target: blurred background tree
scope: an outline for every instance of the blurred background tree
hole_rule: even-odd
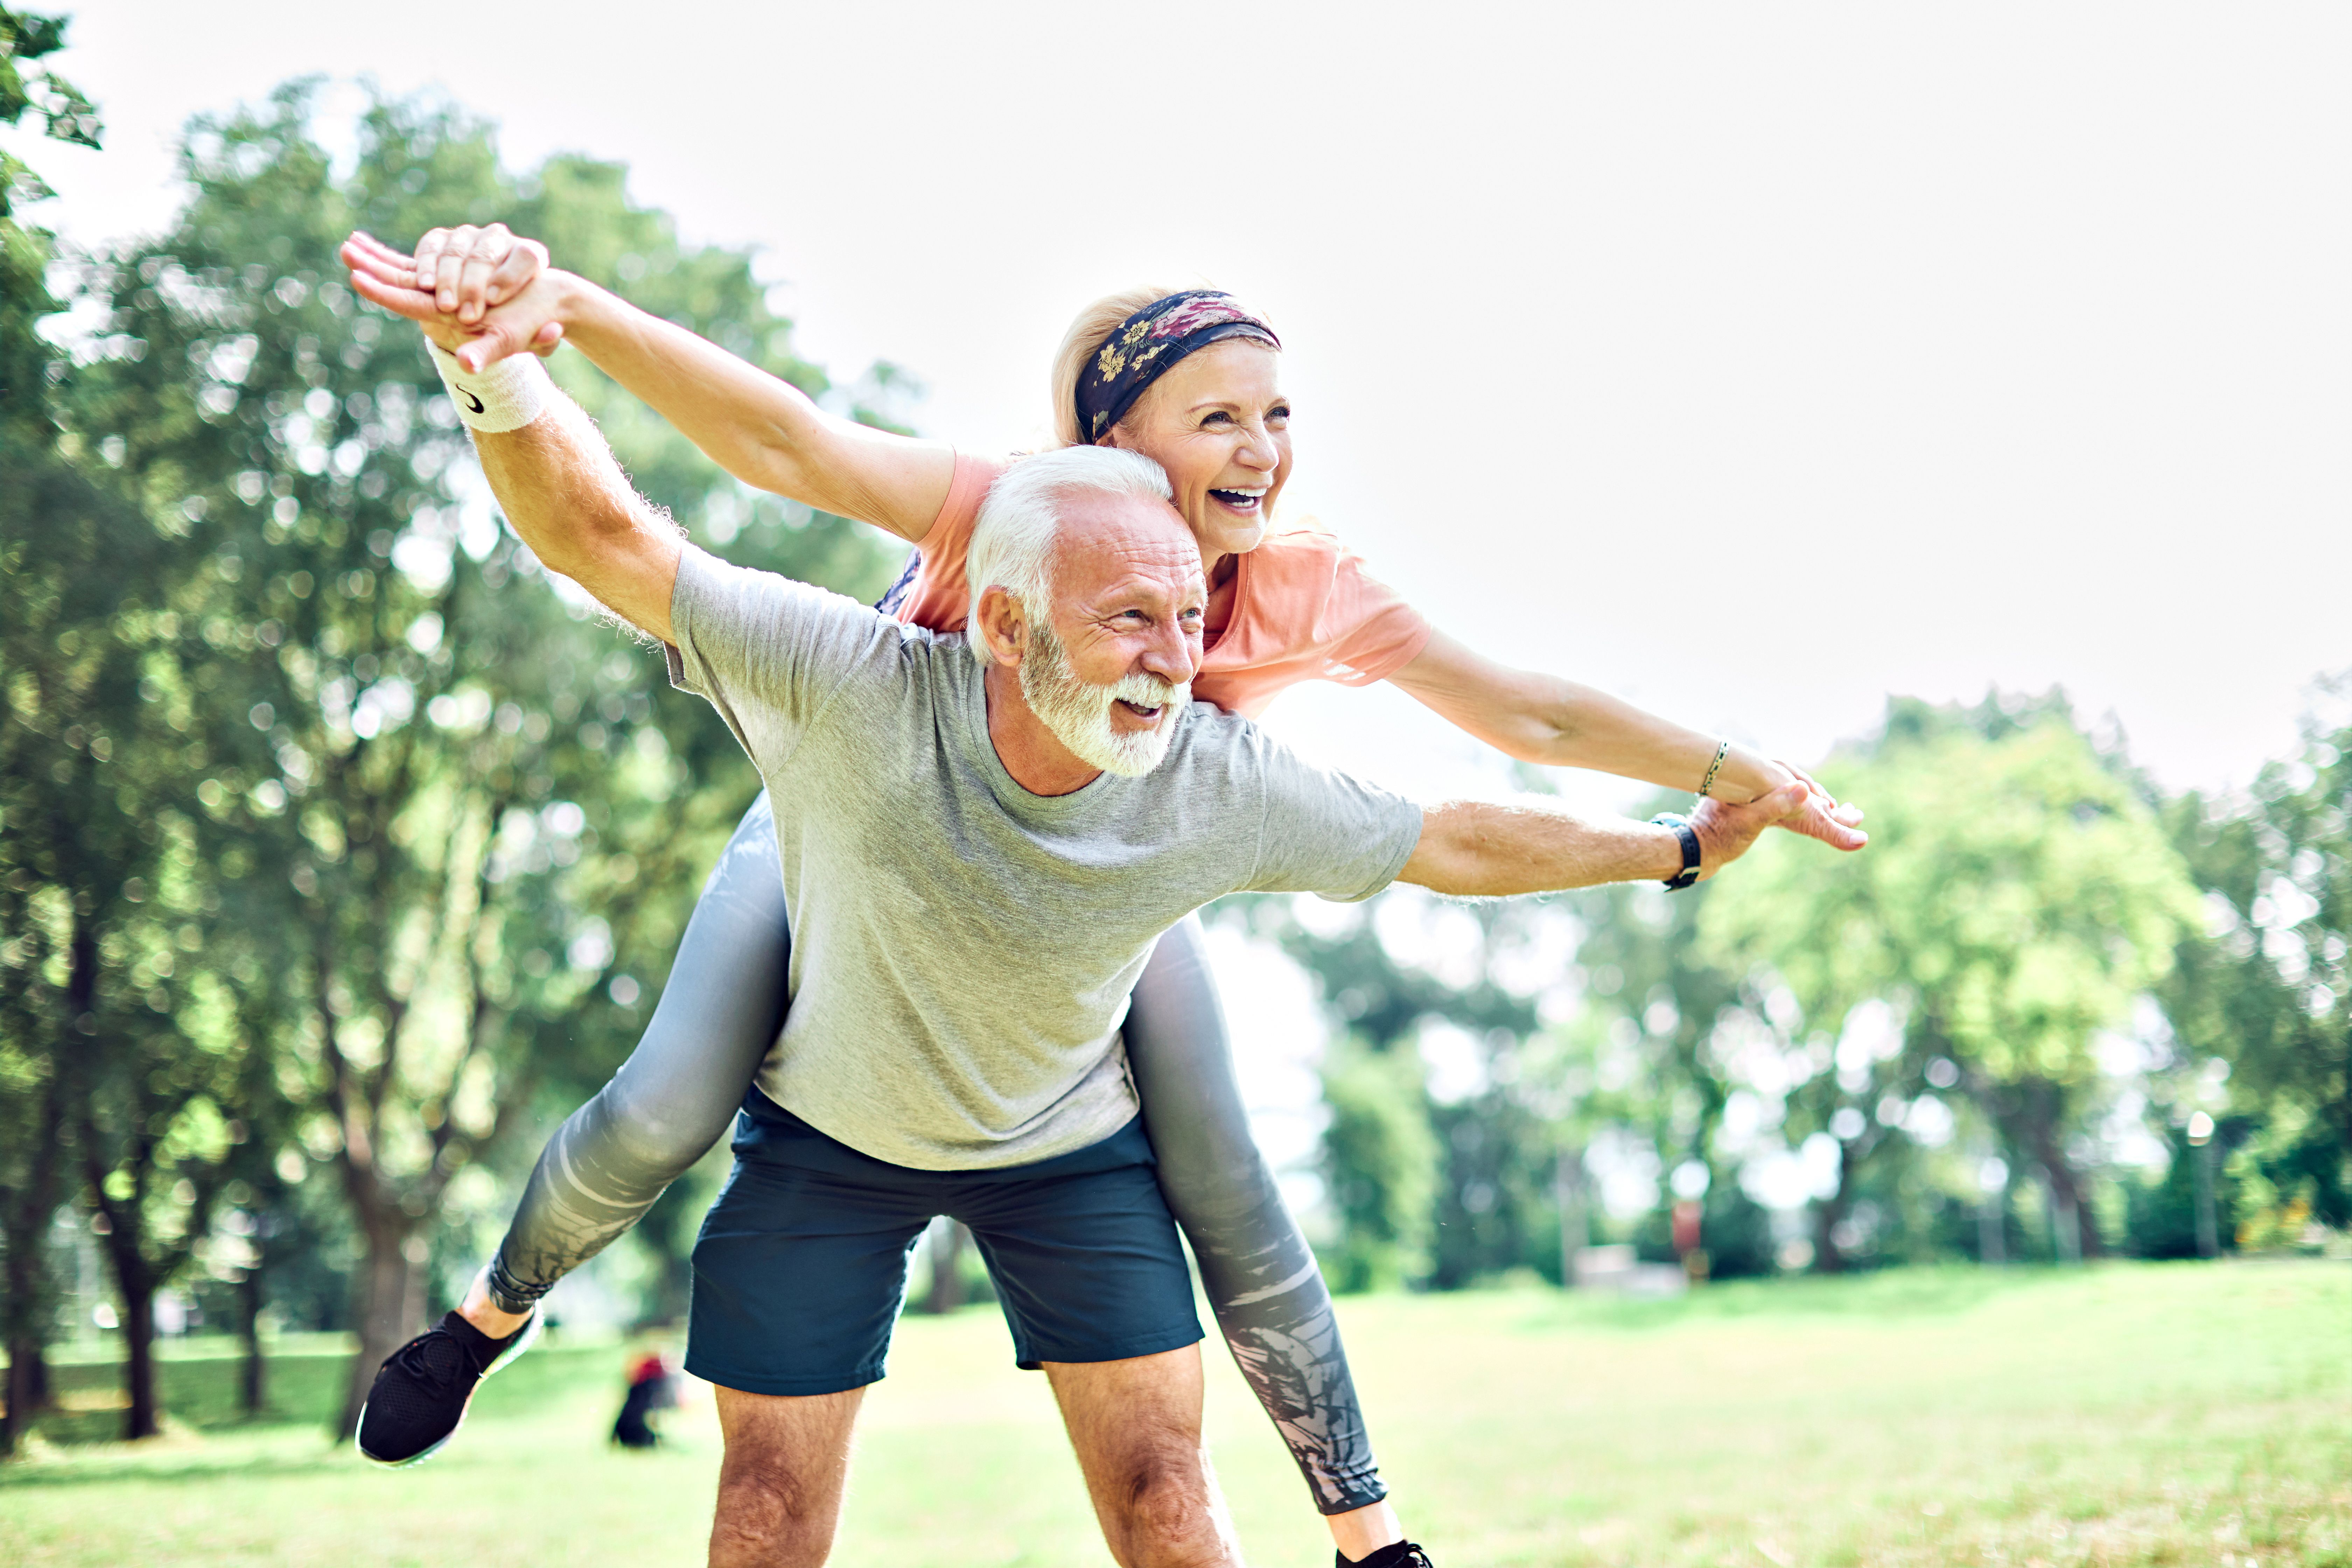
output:
[[[2245,800],[2229,801],[2186,794],[2167,807],[2172,837],[2204,891],[2207,929],[2183,944],[2161,994],[2183,1066],[2167,1097],[2177,1121],[2233,1103],[2249,1113],[2221,1121],[2219,1135],[2232,1148],[2231,1189],[2244,1204],[2245,1242],[2275,1242],[2313,1220],[2337,1229],[2352,1226],[2352,1175],[2344,1155],[2352,1143],[2352,671],[2319,684],[2299,755],[2267,766]]]
[[[1769,841],[1707,901],[1705,936],[1727,963],[1766,966],[1788,984],[1813,1028],[1850,1037],[1867,1005],[1879,1013],[1870,1039],[1837,1052],[1837,1076],[1812,1079],[1807,1110],[1837,1141],[1839,1185],[1822,1208],[1816,1256],[1828,1269],[1843,1261],[1835,1236],[1859,1169],[1891,1142],[1918,1098],[1957,1085],[1997,1131],[2016,1163],[2043,1172],[2066,1252],[2095,1257],[2101,1242],[2071,1143],[2099,1074],[2094,1037],[2127,1024],[2133,1002],[2166,974],[2179,940],[2200,914],[2188,872],[2148,809],[2059,712],[2015,715],[1992,703],[1967,714],[1897,702],[1871,752],[1831,765],[1822,782],[1843,796],[1872,803],[1876,838],[1869,852],[1843,864]]]
[[[81,1200],[116,1267],[133,1437],[155,1429],[147,1347],[154,1293],[199,1260],[255,1314],[278,1233],[316,1231],[318,1205],[292,1197],[315,1166],[331,1167],[353,1257],[346,1321],[360,1333],[345,1427],[375,1362],[420,1326],[440,1289],[434,1251],[469,1258],[508,1190],[485,1169],[603,1079],[634,1043],[702,870],[758,785],[734,742],[699,704],[663,700],[660,659],[543,576],[498,517],[414,330],[362,309],[339,281],[333,247],[352,226],[406,239],[433,224],[503,215],[580,268],[824,395],[825,378],[794,357],[743,252],[680,246],[667,219],[628,204],[619,166],[561,158],[520,180],[500,170],[488,129],[439,103],[377,102],[341,165],[321,145],[310,83],[290,84],[264,105],[192,125],[183,162],[191,198],[170,233],[63,268],[87,331],[68,359],[35,339],[53,482],[8,489],[8,966],[29,982],[10,997],[8,1114],[37,1133],[54,1101],[61,1131],[22,1146],[81,1150]],[[556,373],[604,422],[643,489],[733,557],[872,596],[893,565],[858,527],[740,489],[573,355]],[[8,1253],[37,1277],[44,1173],[26,1161],[24,1237]],[[10,1309],[37,1369],[44,1297],[12,1273]]]
[[[48,194],[28,164],[0,150],[0,1247],[5,1247],[5,1295],[0,1312],[9,1365],[0,1452],[12,1452],[28,1419],[47,1402],[44,1321],[53,1297],[42,1257],[55,1208],[78,1185],[72,1138],[82,1102],[72,1037],[90,1026],[101,929],[128,868],[99,863],[123,854],[125,835],[82,807],[89,801],[79,754],[65,743],[67,716],[108,664],[119,683],[121,663],[101,652],[119,581],[68,547],[44,550],[42,520],[72,512],[91,542],[137,540],[136,521],[105,502],[58,453],[52,401],[54,350],[37,334],[37,322],[59,308],[46,284],[54,237],[20,220],[18,208]],[[84,97],[41,63],[64,45],[65,20],[0,7],[0,122],[16,127],[32,116],[47,137],[95,148],[101,127]]]
[[[2108,740],[2084,731],[2060,692],[1949,708],[1897,699],[1879,729],[1823,766],[1824,782],[1872,810],[1873,848],[1849,860],[1774,836],[1734,875],[1678,896],[1637,887],[1501,905],[1454,905],[1399,889],[1354,911],[1271,899],[1240,906],[1247,927],[1279,942],[1318,981],[1337,1037],[1326,1058],[1323,1153],[1334,1282],[1360,1289],[1394,1278],[1441,1289],[1528,1270],[1563,1280],[1587,1241],[1624,1240],[1654,1262],[1680,1257],[1671,1215],[1677,1197],[1696,1208],[1703,1271],[1717,1277],[1912,1262],[2193,1254],[2202,1189],[2221,1247],[2309,1246],[2311,1223],[2342,1230],[2347,1195],[2346,831],[2352,816],[2352,702],[2340,680],[2323,684],[2305,749],[2238,798],[2168,797]],[[1428,1186],[1423,1222],[1399,1198]],[[2213,1118],[2210,1142],[2190,1142],[2198,1113]]]

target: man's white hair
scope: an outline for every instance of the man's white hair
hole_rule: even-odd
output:
[[[967,553],[966,571],[976,628],[968,636],[975,657],[985,665],[991,658],[976,629],[978,602],[989,587],[1000,588],[1018,601],[1033,622],[1048,623],[1055,555],[1064,505],[1073,495],[1094,494],[1172,500],[1172,489],[1161,467],[1140,454],[1106,447],[1072,447],[1020,459],[994,482],[980,510]]]

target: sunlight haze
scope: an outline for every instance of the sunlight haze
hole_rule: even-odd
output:
[[[1803,760],[1872,725],[1890,690],[1944,700],[2063,684],[2087,721],[2113,711],[2139,757],[2172,785],[2240,784],[2292,745],[2304,684],[2352,660],[2350,465],[2352,94],[2343,73],[2352,15],[2338,7],[2017,6],[1269,8],[1176,26],[1166,13],[1065,6],[475,8],[446,30],[352,9],[116,0],[79,10],[58,65],[104,112],[106,152],[42,146],[37,165],[62,196],[33,213],[82,244],[163,226],[174,202],[168,150],[183,121],[313,71],[402,94],[434,86],[495,123],[517,166],[564,149],[628,163],[636,198],[676,213],[688,238],[758,245],[806,353],[845,382],[887,358],[931,388],[910,416],[926,432],[981,449],[1024,446],[1042,425],[1045,358],[1075,307],[1136,279],[1217,281],[1261,305],[1286,334],[1300,459],[1287,505],[1323,517],[1445,627],[1496,656],[1568,674]],[[1492,761],[1400,696],[1308,689],[1276,708],[1276,724],[1312,749],[1411,788],[1496,774]]]

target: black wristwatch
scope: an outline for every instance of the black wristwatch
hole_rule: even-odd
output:
[[[1651,818],[1653,825],[1666,826],[1674,830],[1680,843],[1683,856],[1683,867],[1679,873],[1664,881],[1664,887],[1670,890],[1678,890],[1694,885],[1699,879],[1701,854],[1700,841],[1685,817],[1676,814],[1665,813]]]

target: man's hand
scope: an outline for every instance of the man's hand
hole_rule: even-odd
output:
[[[1779,826],[1807,832],[1800,821],[1809,810],[1819,811],[1822,798],[1811,793],[1819,787],[1801,775],[1798,780],[1773,790],[1745,805],[1734,805],[1714,798],[1702,798],[1687,819],[1701,846],[1700,879],[1706,880],[1746,852],[1767,828]],[[1832,817],[1824,817],[1833,828],[1861,842],[1867,838]],[[1838,846],[1858,849],[1860,842]],[[1841,811],[1859,811],[1856,807],[1840,807]]]
[[[350,271],[352,287],[362,298],[416,322],[445,350],[456,355],[468,372],[479,373],[490,364],[519,352],[550,354],[562,343],[571,276],[552,268],[538,268],[520,290],[469,322],[440,303],[442,295],[414,286],[417,269],[409,258],[357,231],[342,244],[339,254]]]

